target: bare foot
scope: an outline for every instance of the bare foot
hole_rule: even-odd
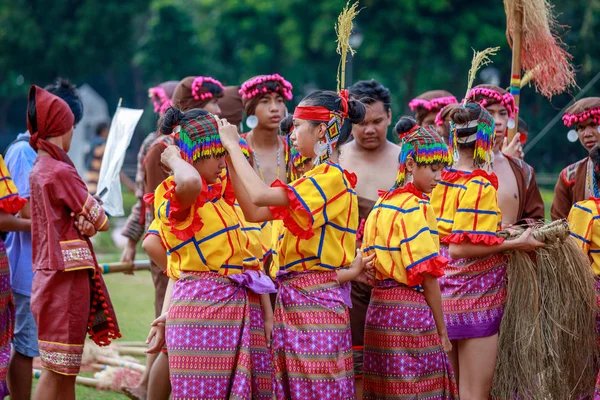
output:
[[[146,400],[147,393],[146,388],[138,387],[128,387],[125,386],[121,387],[122,392],[129,398],[135,400]]]

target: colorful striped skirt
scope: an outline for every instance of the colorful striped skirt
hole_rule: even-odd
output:
[[[251,335],[250,308],[246,289],[223,275],[212,272],[193,273],[187,272],[181,274],[173,289],[171,303],[166,324],[166,335],[172,391],[171,399],[209,398],[214,399],[252,399],[252,364],[250,352]]]
[[[596,382],[595,389],[594,393],[593,400],[600,400],[600,375],[599,373]]]
[[[308,272],[291,276],[283,276],[278,279],[280,285],[274,315],[273,344],[276,399],[329,400],[355,399],[352,351],[348,306],[342,290],[337,282],[337,275],[334,271],[328,272]]]
[[[423,294],[391,280],[389,281],[377,281],[372,293],[366,319],[363,374],[364,399],[458,399],[458,389],[449,359],[443,350],[432,312]]]
[[[250,350],[252,366],[252,399],[273,399],[273,382],[274,376],[272,358],[270,351],[266,346],[264,315],[259,295],[251,291],[248,291],[248,297],[250,308]]]
[[[8,259],[3,241],[0,238],[0,398],[3,398],[9,394],[7,383],[7,375],[9,362],[11,351],[11,343],[13,335],[15,319],[15,312],[14,303],[12,299],[10,280],[10,272]]]
[[[596,318],[596,322],[597,342],[600,349],[600,277],[596,277],[595,282],[596,303],[597,305]]]
[[[445,269],[445,276],[438,278],[442,296],[442,305],[449,338],[454,340],[485,337],[492,336],[498,333],[503,313],[506,296],[506,256],[502,254],[497,254],[481,259],[451,259],[447,246],[441,245],[440,254],[450,260]]]

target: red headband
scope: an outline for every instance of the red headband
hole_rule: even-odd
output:
[[[345,88],[339,94],[341,102],[342,110],[338,111],[333,111],[321,106],[297,106],[294,112],[294,119],[299,119],[311,121],[328,122],[332,119],[331,114],[338,114],[343,119],[348,117],[348,92]]]

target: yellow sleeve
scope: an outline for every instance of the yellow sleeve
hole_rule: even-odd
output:
[[[415,207],[410,208],[407,213],[402,213],[399,215],[398,230],[399,247],[403,264],[405,268],[407,276],[407,284],[410,286],[417,286],[423,284],[423,274],[427,273],[437,277],[445,275],[443,269],[448,261],[439,255],[439,242],[437,236],[437,226],[429,226],[427,218],[428,208],[432,208],[427,201],[419,200]]]
[[[322,168],[321,172],[305,176],[287,185],[278,180],[273,183],[272,187],[283,187],[287,192],[290,204],[286,207],[270,207],[274,218],[282,220],[287,229],[294,235],[302,239],[310,239],[314,234],[314,229],[320,227],[347,209],[351,201],[350,193],[354,190],[355,182],[355,175],[346,173],[339,165],[325,164],[316,168]]]
[[[201,229],[203,225],[202,220],[197,211],[201,201],[199,196],[197,203],[189,208],[186,214],[182,219],[178,212],[182,210],[177,201],[175,194],[176,183],[171,175],[156,188],[154,199],[155,219],[161,223],[178,239],[184,241],[189,240],[195,233]]]
[[[567,218],[571,232],[571,236],[576,240],[587,256],[589,253],[592,236],[592,228],[595,214],[592,209],[586,206],[587,201],[579,202],[573,205]]]
[[[18,191],[7,168],[2,156],[0,154],[0,210],[2,210],[9,214],[15,214],[27,203],[26,199],[22,198],[18,195]]]
[[[443,238],[444,243],[454,243],[458,244],[468,241],[474,244],[478,244],[493,245],[502,243],[503,239],[496,236],[496,232],[499,230],[501,222],[501,214],[497,200],[497,190],[487,179],[481,176],[475,176],[465,184],[466,188],[461,195],[452,227],[452,233]]]

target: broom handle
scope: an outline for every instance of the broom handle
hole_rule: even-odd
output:
[[[514,31],[512,47],[512,64],[511,73],[510,92],[514,98],[515,105],[518,110],[520,100],[521,68],[521,50],[523,14],[520,0],[516,2],[514,9],[515,14],[514,17]],[[508,143],[511,143],[518,130],[519,112],[515,109],[514,118],[515,126],[508,131]]]
[[[111,366],[117,367],[121,367],[131,369],[142,373],[145,372],[145,366],[132,362],[112,358],[110,357],[100,356],[96,358],[100,363]]]
[[[113,262],[115,263],[110,263],[100,264],[100,267],[102,274],[116,273],[123,272],[127,272],[132,270],[130,265],[125,263],[117,262]],[[133,271],[145,270],[150,270],[150,260],[141,260],[139,261],[134,261],[134,266]]]
[[[76,384],[78,384],[89,387],[97,388],[98,382],[96,379],[79,376],[77,376],[76,379]],[[38,369],[33,369],[33,376],[35,379],[39,379],[41,375],[42,371]]]

